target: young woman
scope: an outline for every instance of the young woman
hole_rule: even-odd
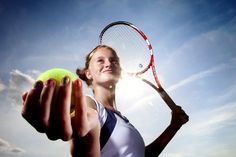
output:
[[[158,156],[182,125],[188,121],[188,117],[180,106],[176,111],[172,112],[172,118],[170,124],[165,130],[157,139],[147,146],[145,147],[143,139],[139,133],[119,111],[117,111],[117,106],[115,98],[115,93],[116,85],[120,77],[121,69],[118,56],[112,48],[105,45],[100,45],[95,48],[87,55],[84,69],[76,71],[80,78],[73,82],[67,77],[63,78],[60,85],[57,98],[53,97],[53,93],[55,89],[55,82],[53,79],[49,79],[45,85],[40,81],[36,82],[34,88],[22,95],[23,101],[22,115],[38,132],[45,133],[52,140],[61,139],[66,141],[71,140],[71,153],[73,157],[144,157],[154,157]],[[84,95],[82,91],[82,82],[80,79],[84,80],[93,90],[94,96],[92,97]],[[75,113],[73,117],[70,116],[70,109],[72,88],[74,88],[75,109]]]

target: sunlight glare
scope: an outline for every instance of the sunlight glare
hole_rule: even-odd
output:
[[[145,87],[144,83],[140,80],[136,78],[131,76],[126,75],[122,77],[122,78],[117,85],[117,90],[122,97],[128,98],[130,99],[135,98],[139,98],[144,92],[143,93]]]

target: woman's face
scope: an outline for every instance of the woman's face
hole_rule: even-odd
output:
[[[121,71],[120,65],[119,62],[119,57],[118,59],[114,52],[107,48],[100,48],[94,52],[90,61],[88,70],[86,74],[87,78],[92,80],[92,84],[95,85],[95,84],[112,85],[117,83],[120,77]]]

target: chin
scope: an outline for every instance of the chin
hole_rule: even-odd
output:
[[[119,79],[120,79],[120,77],[116,77],[112,76],[113,77],[109,77],[104,81],[108,84],[114,84],[118,83]]]

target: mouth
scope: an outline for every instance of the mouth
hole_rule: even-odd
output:
[[[113,73],[115,71],[111,69],[107,69],[102,71],[104,73]]]
[[[114,68],[110,67],[111,68],[104,68],[101,72],[105,74],[113,75],[117,77],[118,76],[120,76],[121,72],[122,71],[118,68]]]
[[[102,72],[102,73],[107,74],[114,75],[115,76],[119,76],[120,74],[117,70],[111,69],[107,69],[103,71]]]

